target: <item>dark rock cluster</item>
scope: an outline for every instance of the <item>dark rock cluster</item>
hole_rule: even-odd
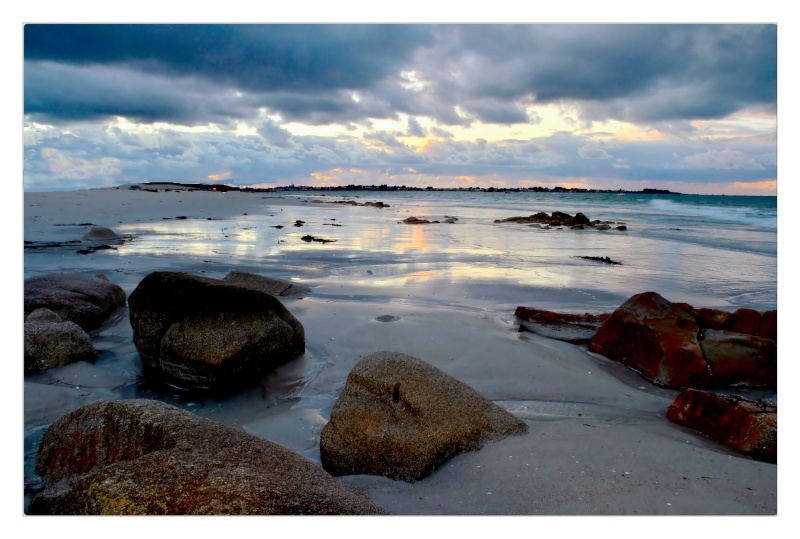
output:
[[[564,227],[577,230],[581,230],[587,227],[594,228],[598,230],[607,230],[611,229],[611,225],[616,224],[616,230],[622,231],[627,230],[627,226],[623,223],[616,223],[609,221],[591,220],[580,212],[573,216],[563,212],[556,211],[549,214],[542,212],[538,212],[534,214],[526,216],[517,216],[501,219],[496,219],[493,223],[501,223],[512,222],[524,224],[528,224],[537,228]]]

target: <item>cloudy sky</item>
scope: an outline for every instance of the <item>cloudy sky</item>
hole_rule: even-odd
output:
[[[621,189],[664,188],[688,193],[775,194],[777,185],[777,27],[773,25],[550,24],[390,25],[64,25],[27,24],[24,28],[24,189],[42,191],[111,186],[142,181],[216,182],[245,186],[377,184],[448,187],[558,186]]]

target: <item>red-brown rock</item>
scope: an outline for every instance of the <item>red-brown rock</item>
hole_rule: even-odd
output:
[[[753,309],[745,308],[740,308],[733,315],[733,319],[729,330],[739,333],[742,333],[750,335],[756,335],[759,329],[761,320],[761,313]]]
[[[761,318],[758,335],[762,337],[777,341],[777,310],[770,310],[762,313]]]
[[[700,343],[701,348],[708,363],[715,388],[735,384],[743,384],[749,386],[768,386],[775,387],[777,382],[777,348],[775,342],[766,338],[727,331],[706,330]]]
[[[667,416],[670,421],[696,430],[752,458],[769,462],[777,462],[777,405],[770,401],[753,402],[735,396],[718,394],[706,391],[687,389],[680,394],[668,409]]]
[[[671,388],[694,387],[707,387],[711,382],[709,370],[698,341],[700,326],[694,317],[683,309],[654,292],[645,292],[632,297],[610,315],[590,341],[589,349],[626,365],[639,372],[654,383]]]
[[[696,310],[696,311],[700,317],[700,322],[703,327],[715,330],[728,330],[731,326],[733,313],[722,311],[717,309],[701,308]]]

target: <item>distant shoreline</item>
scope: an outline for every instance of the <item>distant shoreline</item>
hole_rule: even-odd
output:
[[[130,189],[152,190],[167,189],[171,186],[180,189],[200,190],[226,192],[230,191],[253,192],[271,192],[320,191],[324,192],[333,191],[415,191],[438,192],[502,192],[506,193],[529,192],[569,193],[646,194],[684,195],[684,194],[663,189],[648,188],[634,191],[624,190],[573,188],[567,188],[558,186],[553,188],[544,187],[516,188],[475,187],[463,188],[436,188],[431,186],[423,188],[417,187],[378,185],[317,186],[298,186],[292,185],[267,188],[245,187],[232,186],[224,184],[214,184],[167,182],[145,182],[131,185]]]

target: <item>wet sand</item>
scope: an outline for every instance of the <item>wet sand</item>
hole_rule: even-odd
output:
[[[54,417],[97,399],[143,397],[162,399],[285,445],[319,464],[319,433],[351,367],[363,356],[382,349],[411,354],[447,372],[527,422],[529,433],[486,445],[482,450],[460,455],[417,484],[369,476],[342,477],[340,481],[359,490],[396,515],[775,515],[777,511],[777,466],[748,459],[667,420],[664,413],[678,392],[653,386],[628,369],[588,352],[582,347],[519,332],[513,313],[515,294],[501,290],[489,292],[469,280],[444,286],[453,273],[400,279],[401,272],[386,276],[386,283],[375,282],[382,266],[376,263],[365,283],[350,274],[326,275],[309,265],[300,276],[292,276],[293,262],[282,254],[284,263],[267,272],[248,246],[237,268],[301,281],[315,288],[309,297],[283,301],[306,328],[307,353],[269,376],[260,385],[223,400],[192,399],[153,387],[140,379],[127,316],[94,336],[104,354],[94,365],[83,363],[26,378],[24,393],[26,456],[33,453],[39,434]],[[71,250],[26,256],[26,275],[48,271],[103,271],[129,294],[143,276],[156,269],[173,269],[221,277],[235,251],[209,254],[222,240],[197,230],[181,233],[174,217],[185,215],[197,223],[213,218],[240,235],[249,223],[240,216],[292,211],[323,212],[326,218],[353,225],[348,216],[382,215],[375,208],[309,203],[298,197],[250,193],[171,192],[165,193],[104,189],[69,193],[25,194],[24,240],[40,242],[67,241],[79,237],[80,223],[93,222],[140,238],[119,248],[118,256],[75,256]],[[580,305],[580,296],[566,292],[552,304]],[[618,303],[618,295],[597,299],[597,306]],[[298,246],[298,258],[315,251],[315,246]],[[150,249],[162,249],[160,258],[148,253],[146,262],[137,261]],[[661,521],[635,521],[648,529]],[[777,519],[760,520],[760,531]],[[188,244],[193,242],[203,246],[192,251]],[[180,236],[171,244],[170,233]]]

